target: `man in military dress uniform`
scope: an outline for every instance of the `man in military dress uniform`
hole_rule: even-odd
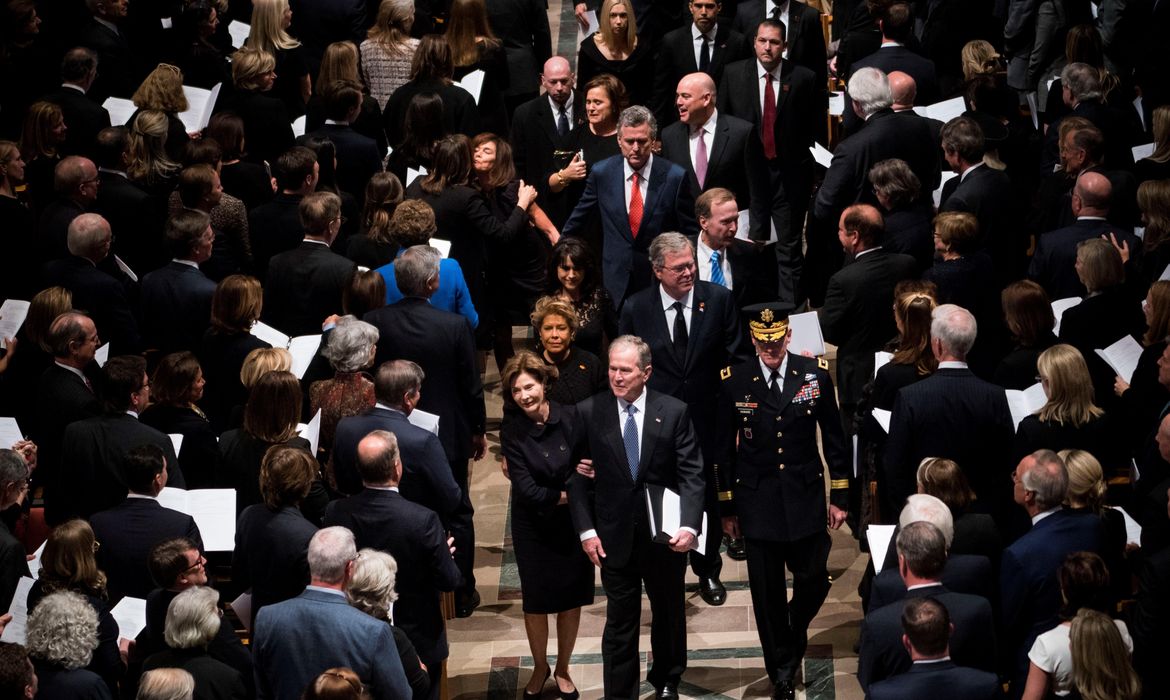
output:
[[[732,537],[745,537],[751,596],[767,671],[774,684],[773,698],[795,698],[795,678],[806,648],[808,628],[831,588],[826,565],[832,542],[824,524],[835,530],[845,522],[849,482],[850,454],[842,428],[826,361],[787,353],[790,336],[788,316],[793,306],[779,302],[746,307],[750,334],[758,359],[722,370],[719,395],[718,444],[714,468],[724,532]],[[830,504],[826,510],[824,482],[825,465],[817,449],[818,424],[831,478]],[[794,574],[792,603],[787,601],[785,566]]]

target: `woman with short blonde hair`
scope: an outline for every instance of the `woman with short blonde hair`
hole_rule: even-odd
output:
[[[300,42],[288,33],[293,14],[287,0],[254,0],[250,31],[244,47],[266,52],[274,56],[277,75],[273,93],[284,102],[290,117],[297,117],[304,113],[306,104],[312,94],[312,84],[306,61],[305,51]]]
[[[190,107],[183,89],[184,77],[179,67],[161,62],[143,81],[133,95],[132,100],[139,111],[130,117],[126,125],[132,129],[140,114],[147,110],[162,112],[167,116],[167,136],[165,144],[168,157],[173,161],[180,162],[190,138],[185,125],[177,115]]]

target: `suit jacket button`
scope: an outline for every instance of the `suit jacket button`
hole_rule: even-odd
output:
[[[783,433],[782,432],[778,432],[777,435],[778,438],[782,437]]]
[[[785,465],[781,463],[780,465],[779,463],[779,468],[780,470],[784,470],[785,469]]]
[[[783,452],[783,448],[778,448],[778,454],[782,454]]]

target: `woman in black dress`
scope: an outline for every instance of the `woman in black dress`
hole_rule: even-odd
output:
[[[222,112],[212,116],[207,127],[202,131],[202,138],[216,141],[221,149],[220,175],[223,191],[239,199],[250,210],[272,199],[274,192],[273,179],[265,165],[245,160],[245,124],[239,116],[230,112]]]
[[[400,143],[403,138],[404,115],[413,98],[420,94],[432,93],[438,95],[442,103],[441,119],[446,133],[452,134],[459,133],[470,138],[482,131],[477,104],[468,91],[454,84],[455,70],[451,48],[445,35],[429,34],[422,38],[411,62],[411,79],[392,93],[383,111],[383,123],[390,144]]]
[[[501,435],[502,450],[509,466],[512,498],[512,536],[520,578],[526,629],[535,670],[524,692],[524,698],[538,698],[551,673],[546,654],[549,614],[556,614],[558,647],[555,679],[560,697],[574,700],[579,696],[568,672],[580,620],[581,607],[593,603],[595,572],[581,547],[570,517],[565,485],[574,468],[570,450],[575,408],[548,401],[545,391],[558,372],[532,353],[520,352],[507,363],[501,376],[506,397],[520,407],[523,416],[507,425]]]
[[[561,239],[553,248],[549,258],[549,268],[546,278],[547,294],[570,303],[577,314],[578,327],[574,335],[574,346],[595,355],[604,366],[609,341],[617,337],[618,319],[614,305],[603,285],[600,284],[600,275],[595,254],[585,242],[575,237]]]
[[[222,20],[213,4],[205,0],[194,0],[187,3],[181,14],[175,18],[175,27],[179,45],[176,49],[175,61],[183,74],[186,84],[205,89],[212,89],[216,84],[230,82],[230,64],[215,43],[218,28]]]
[[[305,107],[312,93],[312,87],[307,52],[300,42],[289,34],[293,13],[287,0],[254,0],[250,26],[250,32],[245,44],[245,48],[266,53],[274,57],[275,83],[272,94],[284,104],[288,116],[295,118],[305,113]],[[233,65],[237,57],[233,56]]]
[[[188,489],[212,488],[219,461],[218,436],[212,429],[207,417],[196,404],[203,396],[205,383],[199,362],[192,353],[184,351],[167,355],[158,363],[151,380],[151,404],[140,416],[140,421],[164,433],[183,435],[183,440],[177,455]]]
[[[211,326],[205,333],[196,355],[208,384],[201,405],[216,431],[220,432],[228,427],[232,407],[244,404],[247,394],[240,378],[240,371],[249,352],[261,348],[272,348],[269,344],[250,334],[250,330],[260,316],[263,301],[261,285],[256,278],[243,275],[231,275],[218,283],[212,299]]]
[[[1142,254],[1138,262],[1142,275],[1141,282],[1148,285],[1160,279],[1165,271],[1170,265],[1170,172],[1165,179],[1151,180],[1140,184],[1137,191],[1137,201],[1144,230],[1142,238]],[[1170,104],[1165,109],[1170,113]],[[1127,263],[1129,256],[1123,256]],[[1170,123],[1170,114],[1166,120]]]
[[[273,92],[277,77],[276,63],[271,54],[251,49],[242,49],[232,55],[232,81],[235,89],[218,100],[216,110],[231,110],[243,120],[247,148],[246,157],[254,163],[274,163],[279,156],[294,145],[294,136],[289,113],[285,105]]]
[[[429,92],[414,95],[406,106],[401,129],[401,140],[393,144],[393,148],[387,161],[386,170],[396,176],[405,185],[411,184],[410,171],[430,170],[432,166],[432,158],[437,142],[448,134],[444,122],[444,106],[441,98],[437,93]]]
[[[1145,439],[1156,426],[1161,410],[1170,400],[1170,390],[1157,381],[1158,371],[1158,361],[1166,349],[1170,335],[1170,281],[1157,281],[1150,288],[1143,305],[1148,327],[1142,340],[1144,347],[1129,383],[1119,376],[1114,377],[1114,393],[1120,398],[1116,412],[1121,424],[1126,427],[1134,452],[1133,456],[1138,457],[1145,449]]]
[[[62,155],[59,150],[65,141],[67,129],[62,110],[55,103],[39,101],[30,106],[25,116],[19,147],[22,162],[23,181],[26,185],[26,196],[37,215],[55,198],[54,173],[56,165],[62,161]]]
[[[10,141],[0,141],[0,220],[5,222],[4,230],[0,237],[0,244],[6,252],[4,262],[0,263],[0,295],[5,299],[29,299],[39,285],[39,271],[30,263],[36,259],[37,251],[36,218],[32,210],[18,198],[17,188],[25,183],[25,164],[18,145]]]
[[[999,363],[993,377],[993,382],[1006,389],[1024,390],[1038,382],[1036,362],[1040,354],[1058,342],[1053,331],[1055,319],[1049,298],[1041,286],[1030,280],[1021,280],[1011,284],[1000,294],[1005,322],[1012,337],[1013,347]]]
[[[462,81],[468,74],[481,69],[484,74],[477,104],[481,130],[498,134],[509,134],[509,114],[503,98],[510,85],[508,65],[503,44],[496,36],[488,20],[485,0],[455,0],[451,3],[449,17],[445,34],[451,48],[455,70],[453,76],[455,80]]]
[[[147,75],[133,95],[131,100],[138,109],[127,121],[126,126],[132,129],[140,114],[147,111],[157,111],[166,115],[167,124],[165,146],[167,156],[171,161],[180,162],[190,137],[186,126],[178,115],[189,108],[189,103],[183,89],[185,78],[178,66],[162,63]]]
[[[638,37],[633,6],[625,0],[604,0],[598,12],[598,31],[585,38],[580,44],[577,69],[578,90],[584,93],[583,87],[598,75],[608,73],[619,79],[626,87],[632,104],[649,104],[654,70],[654,52],[650,41]]]
[[[346,256],[360,266],[373,270],[389,264],[394,258],[399,246],[391,239],[390,221],[395,210],[404,198],[404,189],[399,178],[390,172],[380,172],[373,175],[366,186],[363,209],[360,222],[360,233],[350,237],[346,244]]]
[[[529,311],[544,288],[548,254],[551,247],[559,238],[559,233],[538,205],[534,203],[529,208],[530,223],[522,226],[518,235],[506,242],[490,242],[488,246],[489,286],[493,318],[495,322],[494,351],[498,369],[512,356],[512,326],[527,324]],[[511,147],[505,140],[491,133],[484,133],[476,136],[471,143],[473,154],[473,186],[482,192],[489,208],[501,224],[505,224],[515,207],[521,182],[517,177]]]
[[[912,256],[917,263],[916,270],[920,274],[933,263],[934,249],[931,224],[932,210],[929,202],[920,199],[921,183],[905,161],[898,159],[887,159],[877,163],[869,170],[868,177],[881,208],[885,224],[885,234],[882,245],[888,253],[902,253]]]

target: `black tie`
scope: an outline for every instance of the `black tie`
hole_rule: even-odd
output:
[[[557,130],[559,136],[566,136],[569,132],[569,126],[566,109],[562,106],[559,111],[559,115],[557,121]]]
[[[685,362],[687,348],[688,336],[683,307],[682,303],[677,301],[671,306],[676,311],[673,326],[673,344],[675,353],[680,362]]]
[[[703,34],[703,39],[700,51],[699,60],[699,71],[704,72],[709,72],[710,62],[710,42],[707,36]]]
[[[776,370],[772,370],[769,381],[771,390],[776,398],[779,399],[782,393],[782,385],[780,379],[780,373]]]

